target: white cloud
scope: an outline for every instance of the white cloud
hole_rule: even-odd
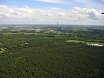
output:
[[[38,1],[50,3],[62,3],[68,1],[66,0],[35,0]]]
[[[79,3],[82,3],[87,4],[92,2],[94,0],[71,0]]]
[[[85,3],[91,3],[92,0],[35,0],[37,1],[49,3],[62,3],[60,4],[65,3],[67,4],[68,3],[74,2],[87,4]]]
[[[104,0],[101,1],[104,2]]]
[[[23,8],[11,8],[5,5],[0,5],[0,21],[4,21],[6,23],[48,23],[46,24],[51,23],[56,23],[57,21],[61,23],[62,24],[95,24],[96,21],[96,24],[99,24],[99,21],[103,22],[101,23],[104,24],[103,21],[100,20],[104,20],[104,18],[102,18],[102,14],[101,16],[100,11],[97,10],[92,8],[84,8],[76,7],[70,10],[55,9],[51,8],[53,9],[47,9],[47,10],[35,8],[30,8],[27,6]],[[0,22],[0,23],[4,23],[2,22]]]

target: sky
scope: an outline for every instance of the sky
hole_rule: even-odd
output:
[[[83,25],[104,25],[104,15],[100,14],[103,12],[104,12],[104,0],[0,0],[0,24],[56,24],[58,21],[61,24],[66,24]]]

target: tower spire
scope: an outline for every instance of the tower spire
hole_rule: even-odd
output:
[[[59,22],[57,22],[57,27],[59,24]]]

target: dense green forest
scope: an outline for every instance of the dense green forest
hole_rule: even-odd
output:
[[[89,42],[94,42],[104,44],[104,30],[94,29],[92,30],[87,31],[77,30],[65,30],[58,34],[56,33],[50,33],[38,32],[36,35],[36,32],[32,31],[8,31],[6,30],[0,31],[0,78],[103,78],[104,76],[104,47],[94,46],[90,46],[80,42],[79,43],[69,42],[65,42],[68,40],[81,40]],[[27,33],[29,34],[23,34],[25,33]],[[28,33],[32,33],[33,34],[30,34]]]

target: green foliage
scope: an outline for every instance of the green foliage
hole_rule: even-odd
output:
[[[5,34],[1,33],[0,36],[0,48],[5,48],[5,52],[4,50],[3,53],[0,54],[0,78],[103,78],[104,76],[104,47],[99,47],[89,46],[82,43],[68,43],[64,41],[68,40],[72,38],[75,39],[74,35],[75,37],[74,32],[72,37],[68,34],[72,34],[72,33],[67,34],[63,34],[59,35],[55,34],[49,35],[40,33],[36,35],[34,34],[25,34],[21,33],[13,34]],[[80,39],[80,40],[83,38],[76,37]],[[81,34],[80,32],[79,36]],[[91,40],[90,37],[89,40]]]

